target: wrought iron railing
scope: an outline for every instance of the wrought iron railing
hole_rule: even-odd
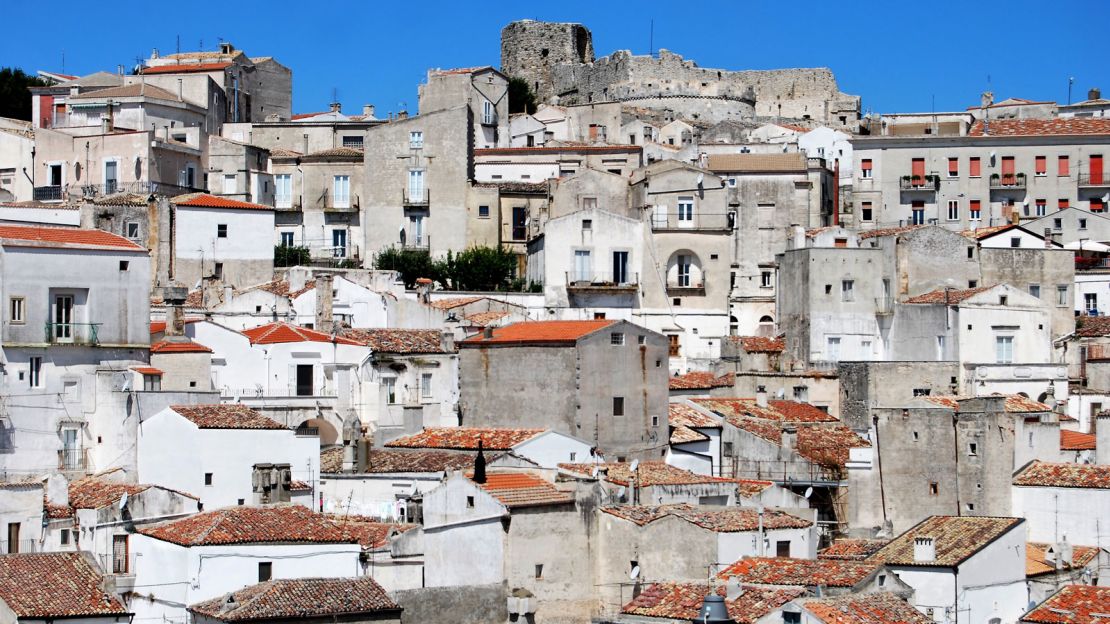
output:
[[[52,344],[89,344],[94,345],[99,343],[98,333],[101,323],[48,323],[44,326],[46,342]]]

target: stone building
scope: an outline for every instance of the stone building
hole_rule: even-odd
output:
[[[313,260],[340,263],[346,260],[360,262],[365,241],[362,225],[361,205],[365,194],[365,156],[362,148],[336,147],[304,154],[284,149],[273,150],[271,163],[276,191],[274,198],[277,245],[307,247]]]
[[[592,35],[586,27],[577,23],[557,23],[522,20],[508,24],[501,31],[501,69],[508,76],[527,80],[540,102],[547,103],[555,96],[552,67],[562,64],[579,64],[594,62]]]

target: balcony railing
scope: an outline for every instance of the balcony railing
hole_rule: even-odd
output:
[[[623,279],[614,279],[613,274],[585,274],[571,271],[565,273],[567,289],[573,291],[628,291],[635,292],[638,288],[638,273],[625,274]]]
[[[115,181],[102,184],[90,184],[71,187],[70,194],[78,194],[84,198],[92,198],[121,193],[147,194],[152,193],[171,197],[189,193],[206,192],[206,189],[154,181],[137,181],[127,182]]]
[[[705,284],[707,281],[707,274],[703,271],[699,279],[690,278],[686,280],[668,280],[666,290],[669,295],[678,296],[704,296],[706,293]]]
[[[1110,173],[1101,173],[1095,174],[1085,173],[1080,175],[1078,181],[1078,186],[1088,188],[1110,187]]]
[[[57,451],[58,459],[58,470],[65,471],[85,471],[88,467],[88,449],[62,449]]]
[[[284,212],[296,212],[301,210],[301,201],[300,197],[284,196],[275,196],[275,211]]]
[[[114,554],[102,554],[98,555],[100,565],[103,572],[109,575],[134,575],[135,571],[136,553],[127,553],[126,556],[117,556]]]
[[[729,231],[733,229],[735,220],[734,213],[695,213],[688,219],[680,219],[680,214],[674,211],[665,213],[660,212],[651,214],[651,226],[654,231],[674,231],[678,232],[687,231],[695,232],[702,231]]]
[[[1026,186],[1026,178],[1025,174],[1005,174],[1004,175],[994,174],[990,175],[990,188],[999,190],[1018,189],[1024,189]]]
[[[98,334],[100,323],[46,323],[44,328],[46,342],[52,344],[71,344],[94,345],[99,343]]]
[[[64,191],[64,187],[59,185],[57,186],[50,186],[34,187],[33,192],[33,199],[36,201],[40,201],[44,202],[49,201],[60,201],[63,199]]]
[[[35,553],[38,549],[38,545],[36,541],[32,539],[23,539],[12,541],[0,541],[0,554]]]
[[[905,191],[911,191],[934,192],[938,190],[940,178],[935,175],[928,175],[924,176],[903,176],[900,180],[900,190]]]
[[[405,187],[403,190],[403,206],[407,207],[426,206],[430,205],[430,191],[427,187],[415,190]]]
[[[430,236],[425,234],[417,236],[413,236],[406,233],[405,239],[403,243],[399,246],[404,249],[411,249],[426,250],[430,249]]]
[[[295,431],[295,435],[300,436],[319,437],[319,427],[305,427],[298,427]]]

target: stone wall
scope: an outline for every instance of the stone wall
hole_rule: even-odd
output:
[[[501,43],[501,71],[508,76],[525,79],[532,87],[539,102],[548,102],[555,93],[553,86],[552,68],[558,65],[590,63],[595,59],[591,32],[582,25],[575,23],[557,23],[523,20],[511,23],[502,30]]]
[[[424,624],[454,624],[460,621],[459,614],[466,613],[465,620],[468,624],[500,624],[508,620],[507,601],[508,591],[502,584],[490,585],[450,587],[430,587],[392,592],[390,597],[405,609],[401,618],[405,622],[418,622]]]

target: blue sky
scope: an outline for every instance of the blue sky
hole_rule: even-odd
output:
[[[0,39],[0,66],[61,71],[63,51],[66,73],[80,74],[132,65],[154,49],[173,53],[179,35],[181,50],[213,49],[222,37],[253,56],[273,55],[294,71],[294,112],[325,110],[335,88],[347,112],[372,102],[381,116],[403,106],[415,111],[417,86],[428,68],[499,64],[499,32],[507,22],[521,18],[582,22],[592,30],[598,56],[620,49],[647,54],[652,18],[655,48],[672,49],[706,68],[747,69],[828,66],[833,70],[843,91],[863,96],[863,111],[888,112],[962,109],[977,102],[989,83],[998,99],[1012,96],[1066,102],[1068,77],[1075,77],[1073,100],[1082,100],[1093,85],[1110,91],[1101,24],[1106,19],[1105,5],[1095,0],[964,2],[869,3],[730,1],[685,2],[645,0],[632,3],[570,0],[554,3],[487,0],[483,2],[344,3],[266,2],[243,5],[121,0],[100,9],[86,2],[56,1],[46,16],[40,2],[13,0],[4,6],[5,36]],[[223,7],[244,6],[243,12],[227,16]]]

